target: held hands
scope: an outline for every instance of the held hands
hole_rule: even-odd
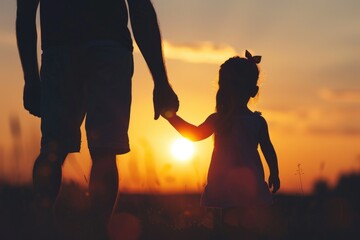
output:
[[[37,81],[27,82],[25,84],[23,94],[23,104],[25,109],[31,114],[37,117],[41,117],[41,91],[40,80],[35,80]]]
[[[268,180],[268,184],[270,189],[272,188],[272,193],[276,193],[279,190],[280,186],[280,180],[278,176],[279,175],[271,175],[271,173]]]
[[[164,116],[171,113],[177,112],[179,107],[179,103],[177,95],[175,93],[169,84],[167,83],[168,84],[155,85],[153,93],[153,99],[154,109],[155,113],[154,118],[156,120],[158,119],[160,115]]]
[[[172,109],[166,111],[163,111],[161,114],[161,116],[165,119],[169,121],[174,117],[176,116],[176,111]]]

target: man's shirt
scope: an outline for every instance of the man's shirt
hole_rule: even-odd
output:
[[[82,44],[93,41],[104,40],[113,40],[118,41],[130,49],[132,49],[132,42],[130,33],[128,27],[128,14],[125,0],[40,0],[40,14],[41,30],[42,48],[45,49],[50,46],[65,45],[75,45]]]

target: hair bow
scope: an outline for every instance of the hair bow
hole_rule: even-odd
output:
[[[257,64],[259,64],[261,61],[261,56],[252,56],[252,54],[248,51],[246,49],[245,55],[247,59]]]

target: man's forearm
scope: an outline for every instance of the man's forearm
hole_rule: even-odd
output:
[[[36,16],[36,11],[38,4],[38,0],[18,0],[17,3],[16,33],[18,50],[24,74],[24,78],[26,82],[37,80],[39,79],[39,75],[37,53],[37,41]]]

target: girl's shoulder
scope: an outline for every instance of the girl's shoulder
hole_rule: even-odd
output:
[[[235,118],[240,119],[247,119],[249,121],[253,122],[255,124],[259,122],[259,121],[262,122],[265,120],[263,116],[262,117],[262,113],[258,111],[253,111],[249,110],[245,112],[239,112],[235,114]]]
[[[253,113],[252,111],[252,116],[257,119],[258,119],[258,120],[262,126],[265,125],[267,125],[266,119],[263,117],[262,113],[258,111],[254,111]]]
[[[268,127],[267,121],[263,115],[262,116],[261,112],[254,112],[254,114],[257,118],[259,123],[260,123],[260,129],[263,131],[267,131]]]
[[[214,119],[218,118],[218,112],[217,114],[216,112],[211,114],[207,117],[210,118]]]
[[[251,111],[249,115],[250,116],[254,118],[260,119],[260,120],[264,119],[263,114],[262,116],[262,112],[258,111]]]
[[[208,122],[215,123],[218,119],[219,118],[218,113],[214,113],[210,114],[206,119],[205,122]]]
[[[261,116],[263,114],[259,111],[256,111],[252,112],[252,113],[257,116]]]

